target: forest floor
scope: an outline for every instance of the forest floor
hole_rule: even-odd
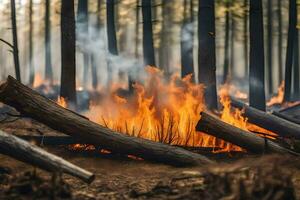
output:
[[[29,165],[17,161],[6,156],[0,155],[0,199],[81,199],[85,200],[100,199],[222,199],[226,200],[245,199],[300,199],[300,159],[284,155],[248,156],[244,158],[222,160],[213,165],[190,168],[177,168],[164,165],[101,154],[97,155],[82,154],[61,146],[51,147],[43,147],[48,151],[60,156],[77,165],[95,173],[96,177],[95,181],[89,185],[84,183],[77,179],[67,175],[59,176],[55,175],[36,169]],[[0,123],[0,129],[9,133],[20,135],[53,135],[60,134],[37,122],[27,119],[20,118],[16,121]]]

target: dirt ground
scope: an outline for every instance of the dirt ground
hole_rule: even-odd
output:
[[[0,199],[81,199],[86,200],[91,199],[221,199],[225,200],[244,199],[300,199],[300,158],[283,155],[251,156],[243,158],[217,160],[217,163],[210,166],[201,166],[194,168],[177,168],[164,165],[101,154],[97,155],[93,154],[75,152],[65,147],[60,146],[44,147],[47,151],[60,156],[77,165],[95,173],[96,177],[95,181],[89,185],[77,179],[67,175],[60,176],[39,170],[29,165],[17,161],[4,155],[0,155]],[[19,119],[15,121],[14,119],[1,121],[0,129],[9,133],[20,135],[56,135],[61,133],[52,130],[43,125],[29,119]]]

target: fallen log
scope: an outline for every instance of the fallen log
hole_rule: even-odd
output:
[[[254,124],[271,131],[283,137],[287,137],[291,138],[300,139],[300,125],[294,123],[276,116],[259,110],[249,106],[243,103],[232,98],[231,101],[231,105],[239,109],[243,109],[244,110],[244,114],[243,115],[248,118],[249,122]]]
[[[83,169],[57,156],[47,152],[44,150],[21,139],[15,136],[6,133],[0,130],[0,153],[10,156],[16,159],[33,165],[45,170],[52,172],[60,172],[69,174],[78,178],[88,183],[90,183],[94,180],[95,176],[90,172]]]
[[[276,116],[289,121],[297,124],[300,125],[300,119],[295,118],[286,114],[284,114],[280,112],[276,111],[272,111],[272,114]]]
[[[256,153],[262,153],[266,152],[277,153],[292,153],[291,151],[265,138],[263,138],[254,134],[230,125],[222,121],[216,117],[212,115],[205,112],[201,112],[201,118],[196,126],[196,130],[204,132],[208,134],[224,140],[231,143],[241,147],[251,152]]]
[[[22,84],[9,75],[6,82],[0,86],[0,101],[17,109],[21,113],[38,121],[45,124],[54,129],[69,135],[88,144],[93,144],[115,153],[125,154],[143,158],[143,159],[167,164],[181,166],[195,165],[211,163],[213,162],[204,156],[176,147],[140,138],[133,137],[116,132],[91,121],[67,109],[65,109],[58,105],[54,102],[42,96],[36,92]]]

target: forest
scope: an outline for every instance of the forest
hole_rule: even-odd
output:
[[[299,17],[300,1],[294,0],[0,0],[0,199],[226,199],[298,199],[300,195],[300,108]]]

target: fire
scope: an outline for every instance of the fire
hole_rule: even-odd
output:
[[[36,73],[34,77],[33,88],[36,88],[40,86],[44,83],[44,79],[43,79],[41,74],[37,73]]]
[[[63,107],[63,108],[67,108],[68,104],[67,106],[67,101],[62,97],[59,96],[57,99],[57,104]]]
[[[267,106],[271,106],[277,104],[282,104],[284,97],[284,82],[283,80],[278,89],[277,95],[273,97],[267,102]]]
[[[117,90],[113,90],[109,91],[107,97],[101,102],[92,102],[88,113],[86,113],[88,118],[104,126],[114,130],[131,136],[140,137],[160,142],[176,145],[200,147],[211,147],[225,151],[243,151],[240,147],[233,145],[209,135],[195,131],[195,127],[200,118],[199,113],[205,109],[205,104],[203,96],[203,85],[199,85],[192,83],[190,75],[182,79],[176,74],[171,77],[168,81],[164,80],[161,72],[155,68],[149,67],[147,70],[148,76],[144,83],[136,83],[134,86],[134,94],[128,97],[125,97],[118,94]],[[242,111],[236,109],[233,112],[230,105],[229,88],[220,91],[221,103],[223,107],[221,114],[221,119],[230,124],[245,130],[249,130],[249,124],[246,118],[243,118]]]

